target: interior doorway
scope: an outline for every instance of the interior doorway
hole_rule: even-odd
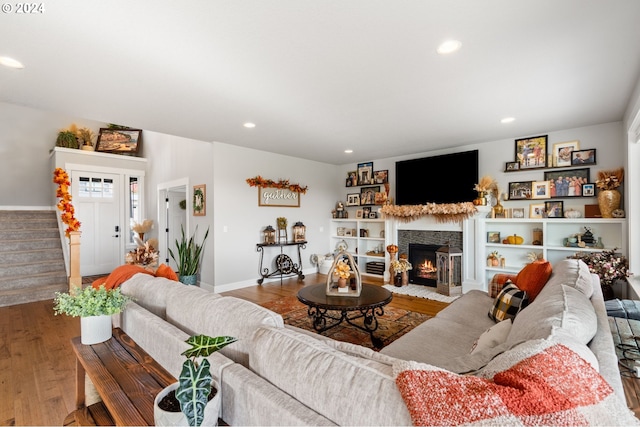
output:
[[[158,185],[158,221],[159,229],[158,233],[159,257],[160,261],[168,265],[175,271],[178,269],[176,264],[170,256],[168,250],[170,248],[175,252],[175,241],[181,237],[181,229],[184,228],[185,235],[189,236],[188,194],[189,182],[187,178],[176,180]]]

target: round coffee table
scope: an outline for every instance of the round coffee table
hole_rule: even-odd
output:
[[[373,345],[377,348],[384,346],[381,340],[372,334],[378,329],[378,321],[376,316],[384,315],[383,306],[387,305],[392,299],[392,293],[381,286],[362,284],[362,289],[359,297],[334,296],[326,296],[326,284],[317,284],[303,287],[298,293],[297,297],[299,301],[308,306],[308,314],[312,319],[314,329],[318,332],[322,332],[337,326],[345,321],[349,324],[370,334]],[[363,318],[363,325],[356,324],[352,321]],[[339,314],[329,313],[336,310]]]

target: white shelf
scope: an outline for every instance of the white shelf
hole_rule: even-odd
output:
[[[382,279],[383,275],[367,273],[366,266],[367,262],[373,262],[377,261],[385,263],[385,272],[388,268],[386,256],[367,255],[366,253],[375,249],[385,250],[385,239],[382,232],[385,230],[385,219],[375,219],[342,218],[331,220],[330,241],[330,250],[335,253],[339,242],[344,241],[348,246],[347,250],[357,261],[360,274]],[[355,235],[349,236],[342,236],[338,235],[337,231],[341,226]],[[368,230],[368,237],[360,237],[360,230]]]
[[[623,218],[602,219],[598,218],[588,218],[570,219],[566,218],[522,219],[485,218],[479,220],[480,225],[477,230],[477,262],[484,264],[485,283],[489,282],[495,273],[516,273],[529,262],[527,254],[531,252],[538,254],[542,253],[543,258],[553,263],[572,255],[577,252],[597,252],[616,248],[621,253],[626,256],[628,251],[627,232],[627,220]],[[601,237],[605,248],[584,247],[568,247],[563,245],[563,240],[573,234],[580,234],[585,231],[584,226],[590,227],[595,239]],[[516,234],[524,238],[523,245],[496,243],[487,243],[487,232],[500,232],[500,242],[508,236]],[[486,266],[486,259],[489,253],[495,251],[506,258],[507,267],[493,267]],[[542,229],[543,237],[542,245],[532,245],[534,228]]]

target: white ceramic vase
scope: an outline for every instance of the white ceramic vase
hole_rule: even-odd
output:
[[[102,315],[96,316],[81,317],[81,343],[87,345],[95,344],[109,340],[112,335],[112,319],[110,315]]]
[[[177,389],[179,383],[175,382],[162,390],[156,397],[154,401],[154,421],[156,426],[187,426],[189,425],[185,415],[181,412],[171,412],[165,411],[159,408],[158,404],[162,399],[166,395],[171,391]],[[220,412],[221,402],[221,395],[220,388],[214,379],[213,384],[217,391],[216,395],[210,400],[205,408],[204,418],[201,426],[217,426]]]

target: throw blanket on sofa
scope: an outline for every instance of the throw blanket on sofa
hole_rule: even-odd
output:
[[[103,284],[107,290],[116,288],[136,274],[140,273],[152,275],[158,277],[164,277],[168,279],[178,281],[178,278],[175,272],[168,266],[164,264],[159,265],[155,272],[138,265],[130,264],[125,264],[114,269],[108,276],[99,278],[92,282],[92,287],[97,289]]]
[[[469,424],[578,426],[583,425],[640,425],[639,421],[620,399],[614,394],[612,389],[595,369],[576,353],[563,345],[555,344],[516,363],[507,369],[494,374],[492,378],[458,375],[430,365],[407,361],[400,362],[395,365],[396,383],[411,415],[414,425],[453,425]]]

